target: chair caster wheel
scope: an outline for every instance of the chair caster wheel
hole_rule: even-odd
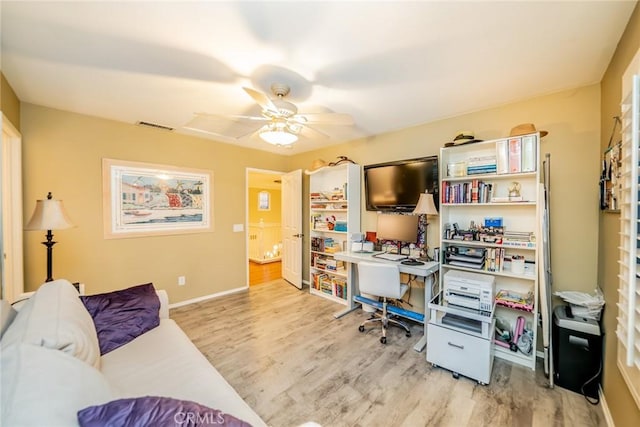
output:
[[[365,329],[363,325],[360,325],[358,328],[358,329],[360,332],[364,332]]]
[[[387,342],[386,337],[382,337],[381,336],[380,341],[382,344],[386,344]]]
[[[454,379],[459,379],[459,373],[455,372],[452,372],[452,375]]]

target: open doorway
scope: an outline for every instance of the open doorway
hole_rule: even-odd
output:
[[[281,172],[255,169],[247,169],[247,242],[249,287],[277,279],[282,278],[282,227],[281,223],[282,207]]]

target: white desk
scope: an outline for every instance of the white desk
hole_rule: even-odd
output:
[[[357,262],[366,261],[394,264],[398,265],[400,272],[416,276],[424,277],[425,284],[424,325],[424,333],[420,340],[414,346],[415,351],[420,352],[426,347],[427,339],[427,325],[429,317],[428,303],[432,300],[432,296],[433,274],[439,270],[439,263],[435,262],[427,262],[422,265],[405,265],[398,261],[390,261],[374,257],[372,253],[344,252],[334,253],[334,259],[341,260],[350,264],[348,271],[350,287],[348,308],[344,311],[334,316],[339,317],[352,311],[360,305],[353,301],[353,297],[359,294],[359,289],[356,277]]]

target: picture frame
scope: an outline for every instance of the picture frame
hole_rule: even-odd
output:
[[[109,239],[193,233],[213,232],[213,172],[207,170],[103,158],[102,164],[103,184],[103,208],[104,238]]]
[[[270,205],[270,192],[266,191],[260,191],[258,194],[258,210],[261,211],[269,211],[271,210]]]

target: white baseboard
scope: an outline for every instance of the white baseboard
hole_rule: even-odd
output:
[[[237,288],[217,293],[203,296],[183,301],[171,304],[168,305],[169,309],[177,308],[183,306],[192,304],[223,296],[236,293],[247,290],[250,286],[245,286],[243,287]]]
[[[598,393],[599,391],[600,402],[606,422],[609,427],[615,427],[615,424],[612,417],[611,413],[609,409],[601,386],[599,386]]]

